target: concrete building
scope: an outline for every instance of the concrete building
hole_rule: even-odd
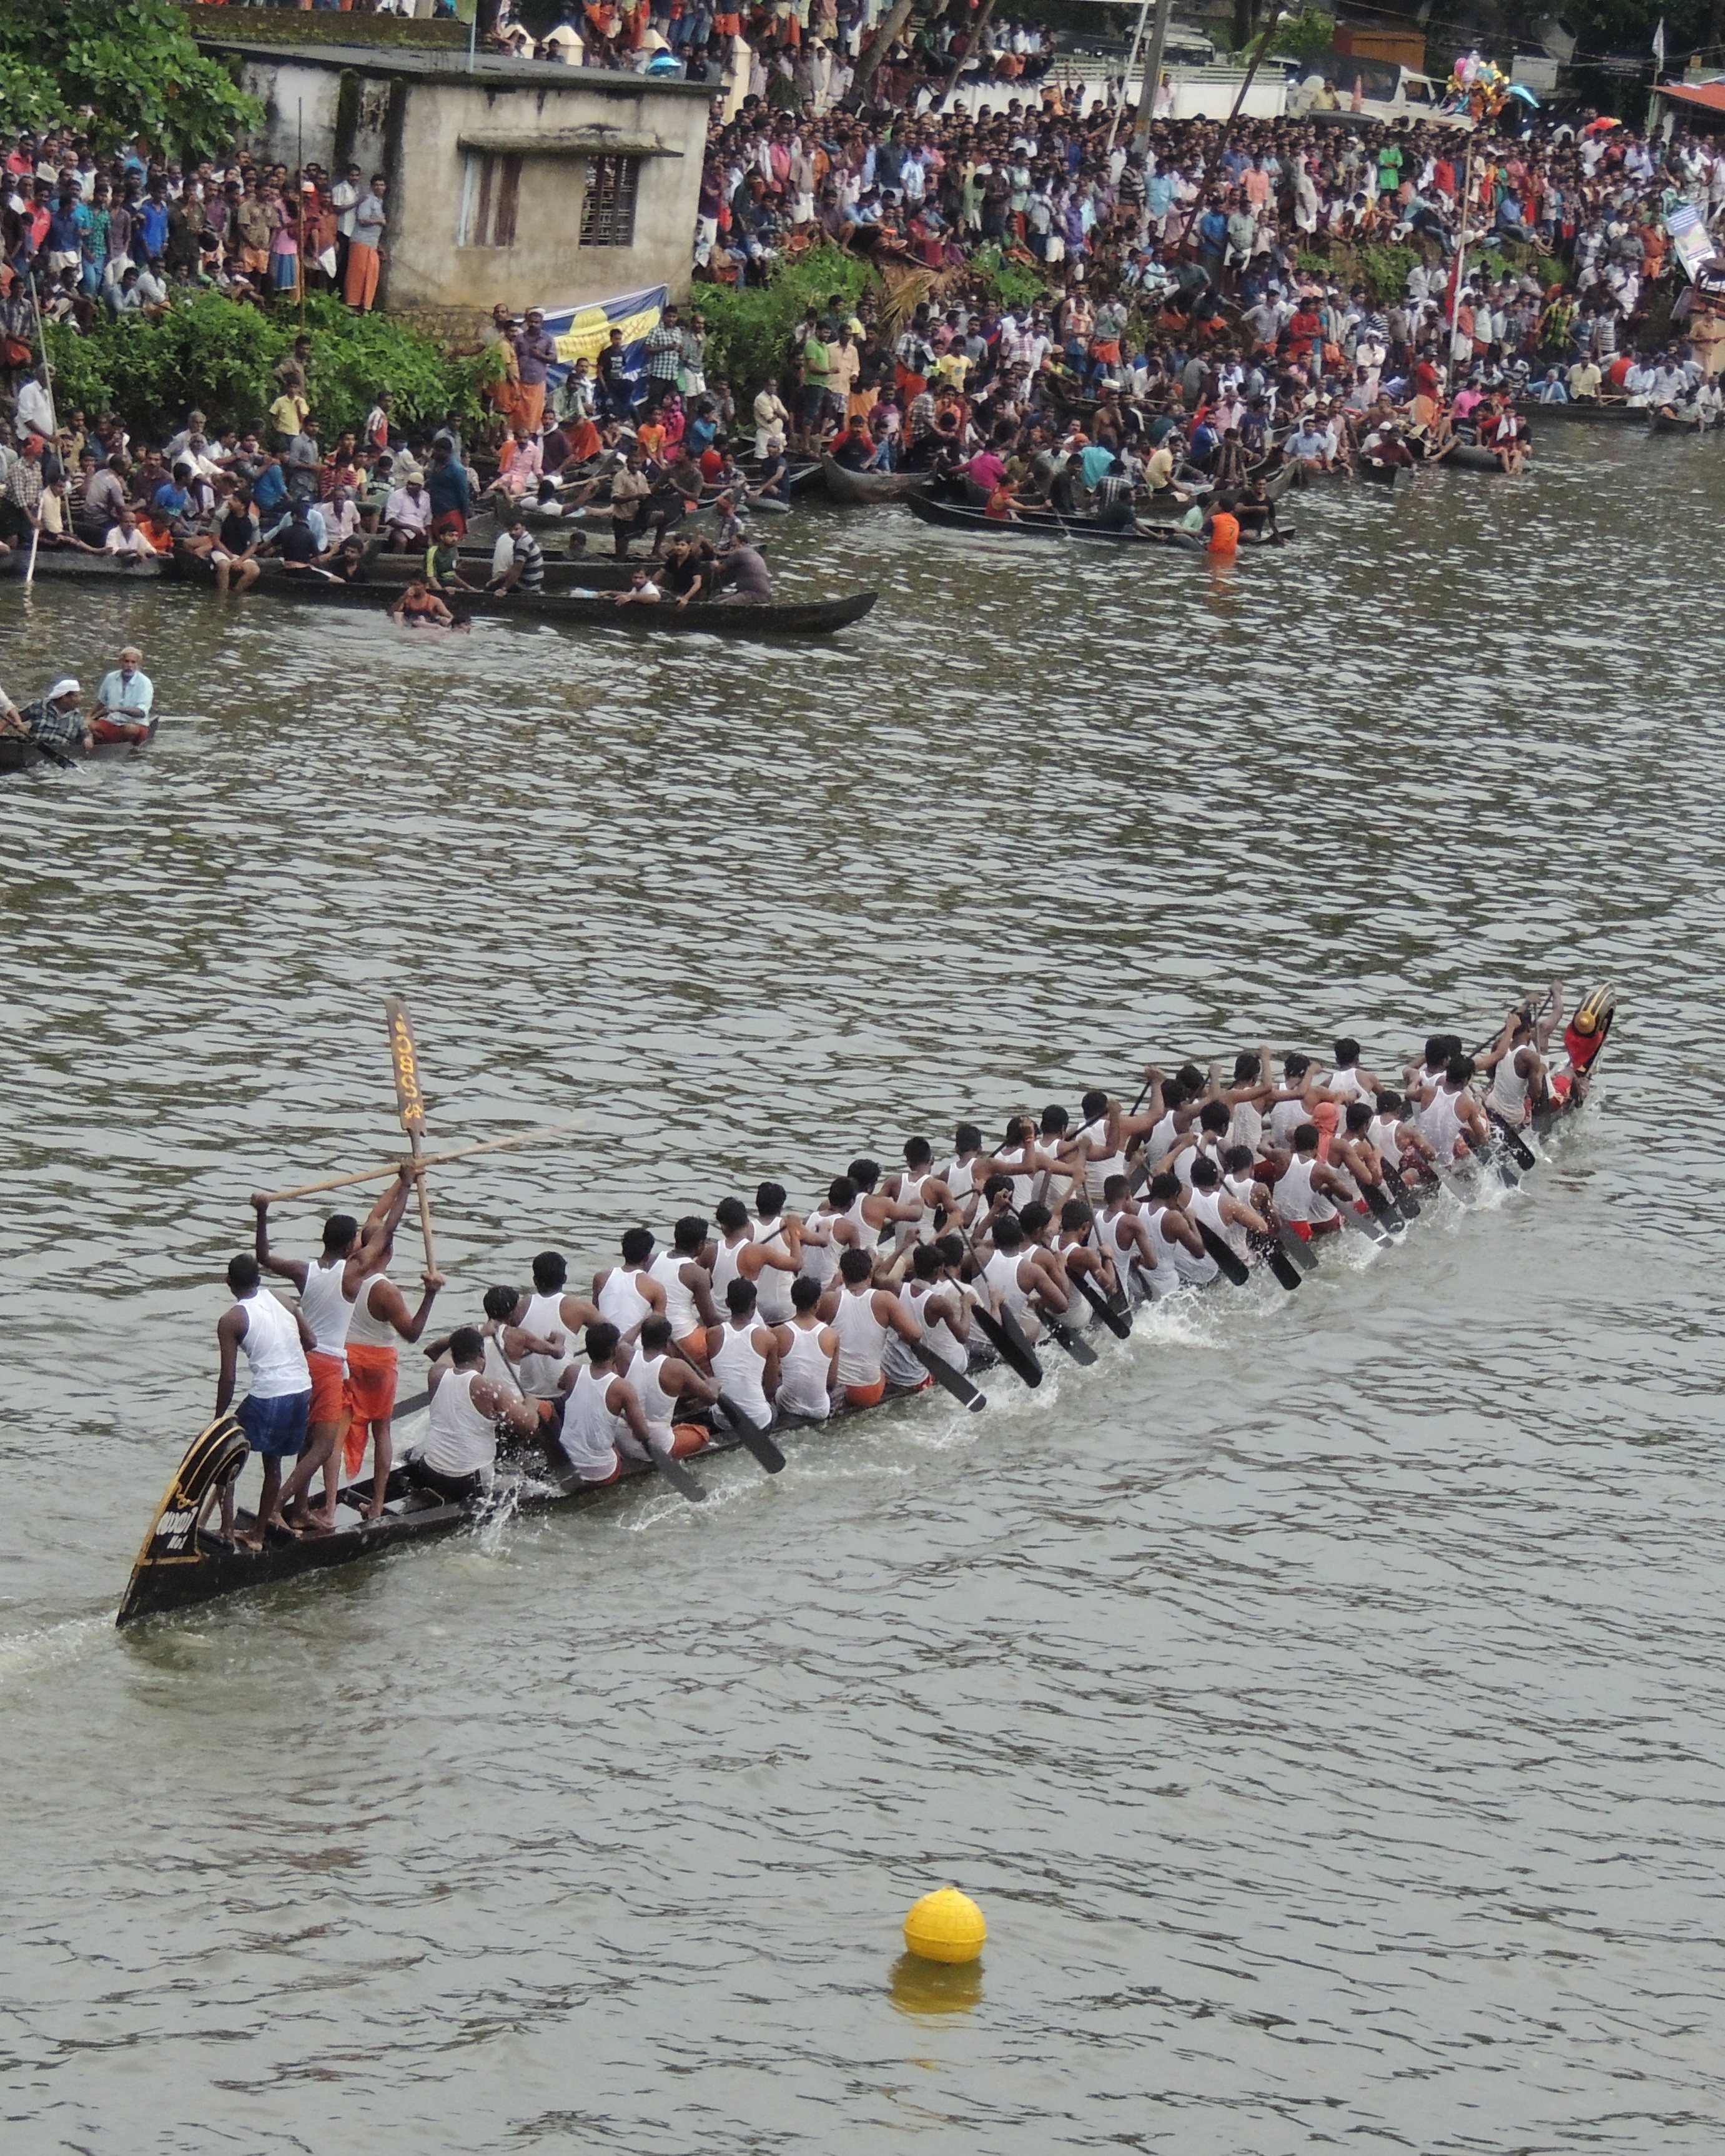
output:
[[[243,85],[266,110],[253,151],[291,167],[314,161],[338,174],[351,162],[388,177],[390,223],[379,303],[452,334],[470,328],[501,299],[512,307],[576,305],[663,283],[680,299],[688,286],[710,92],[702,85],[482,54],[470,69],[465,52],[220,38],[206,33],[199,44],[237,59]]]

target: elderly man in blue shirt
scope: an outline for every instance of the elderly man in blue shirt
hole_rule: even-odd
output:
[[[154,684],[141,670],[141,652],[130,644],[121,650],[119,666],[108,671],[98,686],[96,706],[89,723],[90,734],[95,742],[141,743],[150,738]]]

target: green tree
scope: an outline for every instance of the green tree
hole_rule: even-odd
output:
[[[104,151],[140,133],[182,157],[218,151],[263,117],[256,101],[241,93],[223,64],[200,54],[181,8],[169,0],[0,0],[0,117],[11,128],[78,126]]]
[[[270,316],[207,290],[153,320],[127,315],[84,336],[62,328],[47,333],[57,403],[64,411],[80,406],[92,422],[103,410],[114,409],[141,441],[161,442],[182,424],[188,408],[203,409],[213,432],[260,423],[276,393],[273,367],[290,350],[300,325],[296,309]],[[357,316],[330,296],[309,300],[305,320],[313,343],[306,393],[326,440],[362,424],[380,388],[393,390],[398,424],[408,428],[430,427],[453,408],[471,424],[480,418],[480,385],[495,370],[495,355],[453,361],[421,332],[383,316]]]

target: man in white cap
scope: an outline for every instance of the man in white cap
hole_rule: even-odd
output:
[[[140,744],[149,737],[154,684],[141,670],[141,653],[136,647],[126,646],[120,654],[120,665],[105,674],[98,688],[96,708],[89,726],[94,741]]]
[[[79,706],[82,689],[76,680],[66,676],[55,682],[44,696],[25,706],[20,713],[33,742],[50,753],[67,757],[80,752],[88,754],[93,745],[91,735]]]

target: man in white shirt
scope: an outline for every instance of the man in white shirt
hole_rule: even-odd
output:
[[[135,562],[151,562],[156,558],[156,550],[137,524],[133,512],[128,506],[106,535],[104,548],[105,552],[120,557],[129,565]]]
[[[153,683],[141,670],[141,653],[136,647],[126,646],[121,652],[119,666],[105,674],[98,688],[96,708],[89,722],[95,741],[139,743],[149,738],[151,714],[153,704]]]
[[[424,550],[430,524],[430,499],[418,476],[393,490],[386,502],[384,521],[391,536],[392,551],[399,553]]]
[[[18,390],[15,404],[15,431],[21,442],[34,434],[46,441],[53,439],[55,430],[52,403],[45,386],[33,372],[26,377]]]

